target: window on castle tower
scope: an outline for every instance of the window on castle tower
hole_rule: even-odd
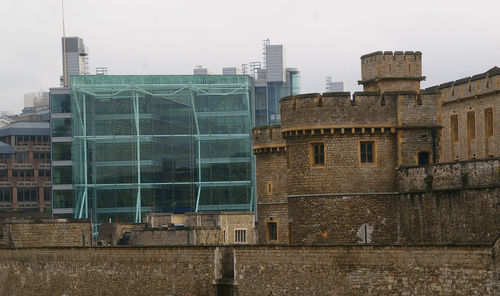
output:
[[[267,237],[267,241],[277,241],[278,239],[278,229],[277,222],[275,221],[269,221],[266,223]]]
[[[418,165],[426,165],[430,163],[430,153],[427,151],[420,151],[418,154]]]
[[[493,110],[490,106],[490,108],[486,108],[484,112],[485,122],[485,138],[487,139],[493,136]]]
[[[363,141],[361,142],[360,143],[360,160],[362,164],[365,163],[374,163],[374,158],[375,160],[374,153],[374,142],[372,141]]]
[[[450,119],[450,125],[451,139],[451,143],[453,144],[458,142],[458,116],[457,114],[453,114]]]
[[[325,149],[323,141],[318,143],[312,143],[312,162],[314,166],[323,166],[325,163]]]
[[[475,116],[474,111],[469,111],[467,114],[467,137],[468,141],[472,141],[475,140]]]

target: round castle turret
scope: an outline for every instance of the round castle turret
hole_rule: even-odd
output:
[[[422,53],[418,51],[394,51],[396,52],[388,51],[379,51],[361,56],[361,66],[362,80],[357,82],[363,85],[365,91],[370,91],[382,93],[389,91],[413,91],[418,92],[420,89],[420,82],[426,78],[422,74]]]
[[[271,126],[255,127],[252,131],[252,146],[256,159],[257,164],[256,168],[258,219],[257,229],[259,242],[264,243],[288,243],[288,222],[287,193],[286,189],[287,183],[287,168],[289,159],[287,157],[285,140],[282,138],[280,125]]]
[[[350,93],[327,93],[322,95],[318,94],[307,94],[283,98],[280,102],[282,117],[281,133],[286,140],[286,147],[290,163],[288,173],[287,190],[289,195],[350,193],[371,192],[390,192],[396,190],[394,169],[397,165],[396,147],[397,107],[397,98],[393,96],[384,97],[374,93],[355,93],[352,100]]]

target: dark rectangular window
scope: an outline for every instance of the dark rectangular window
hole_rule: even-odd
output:
[[[277,222],[267,222],[267,240],[270,241],[277,241],[278,239]]]
[[[321,143],[312,143],[313,163],[313,165],[317,166],[321,166],[325,164],[325,147],[323,142],[319,142]]]
[[[467,139],[468,141],[472,141],[475,140],[475,115],[473,111],[469,111],[471,112],[467,112]]]
[[[0,202],[11,202],[12,198],[12,189],[10,188],[2,188],[4,189],[0,189]]]
[[[374,142],[372,141],[362,141],[364,142],[360,142],[360,157],[361,163],[373,163],[374,161]]]
[[[52,145],[52,153],[53,161],[70,160],[71,160],[71,147],[72,143],[71,142],[65,143],[67,142],[54,142]],[[109,152],[112,153],[114,149],[109,149]],[[97,148],[97,143],[96,146]]]
[[[453,144],[458,142],[458,116],[459,115],[455,114],[451,116],[450,121],[451,143]]]
[[[51,120],[51,124],[52,136],[55,137],[68,137],[72,136],[72,125],[71,118],[52,118]]]
[[[492,108],[488,108],[484,110],[485,124],[485,138],[487,139],[493,136],[493,110]]]
[[[37,202],[38,200],[38,189],[36,188],[19,188],[18,191],[18,201],[21,202]]]

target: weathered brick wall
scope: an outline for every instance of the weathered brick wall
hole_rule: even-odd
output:
[[[396,188],[396,176],[394,168],[397,166],[396,139],[395,135],[387,131],[383,134],[379,133],[370,134],[320,135],[291,137],[287,139],[287,150],[291,159],[287,182],[288,186],[288,195],[319,194],[357,192],[394,192]],[[375,158],[376,164],[360,164],[359,146],[361,141],[375,141],[376,154]],[[325,167],[314,167],[311,163],[311,144],[315,142],[325,142]]]
[[[235,277],[240,296],[249,295],[494,295],[498,288],[498,275],[495,271],[491,246],[374,246],[276,246],[267,248],[248,246],[235,248]]]
[[[489,187],[494,186],[500,186],[500,157],[493,159],[489,159],[468,161],[447,163],[441,163],[430,166],[420,166],[397,169],[398,179],[399,191],[403,192],[407,192],[437,190],[445,190],[467,188]]]
[[[214,286],[214,247],[178,247],[144,248],[117,247],[115,248],[57,248],[35,249],[0,249],[0,295],[61,295],[65,294],[73,296],[82,295],[191,295],[195,296],[215,295]]]
[[[468,78],[442,85],[440,90],[442,94],[442,126],[443,124],[441,158],[444,161],[450,161],[485,158],[491,155],[498,158],[500,155],[500,120],[498,120],[500,112],[500,75],[487,76],[485,73],[480,76],[486,76],[479,79]],[[485,108],[493,108],[493,136],[487,139],[485,137],[485,116],[484,112]],[[475,140],[467,141],[467,112],[474,112],[475,120]],[[450,120],[452,115],[458,116],[458,143],[451,145]]]
[[[361,243],[364,239],[364,225],[367,224],[368,232],[367,238],[368,242],[380,244],[398,242],[397,219],[397,212],[398,196],[394,194],[390,195],[377,194],[367,195],[346,195],[299,197],[289,197],[290,238],[292,243],[299,244],[334,244]]]
[[[64,222],[65,219],[42,219],[38,220],[12,220],[5,222],[3,229],[4,233],[3,240],[5,244],[17,247],[33,247],[56,246],[87,246],[91,245],[91,224],[88,222]]]

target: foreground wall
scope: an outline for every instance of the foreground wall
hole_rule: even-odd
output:
[[[256,295],[254,289],[258,287],[258,295],[494,295],[498,290],[498,272],[493,261],[492,247],[479,246],[325,246],[278,246],[269,248],[255,247],[239,248],[235,250],[235,276],[240,296],[247,295]]]
[[[0,295],[96,295],[214,295],[213,285],[214,277],[214,261],[215,247],[167,247],[165,248],[76,248],[0,249]]]
[[[330,246],[235,246],[223,248],[210,246],[198,247],[153,247],[145,248],[123,247],[95,248],[40,248],[0,249],[0,295],[212,295],[216,295],[216,284],[222,279],[233,287],[218,295],[429,295],[495,295],[498,291],[498,275],[499,257],[494,255],[500,248],[498,241],[496,245],[456,246],[363,246],[356,245]]]
[[[92,237],[91,232],[92,228],[91,223],[85,220],[75,220],[70,222],[66,219],[13,219],[3,223],[3,239],[0,243],[14,247],[35,247],[58,246],[90,246],[92,242]]]

